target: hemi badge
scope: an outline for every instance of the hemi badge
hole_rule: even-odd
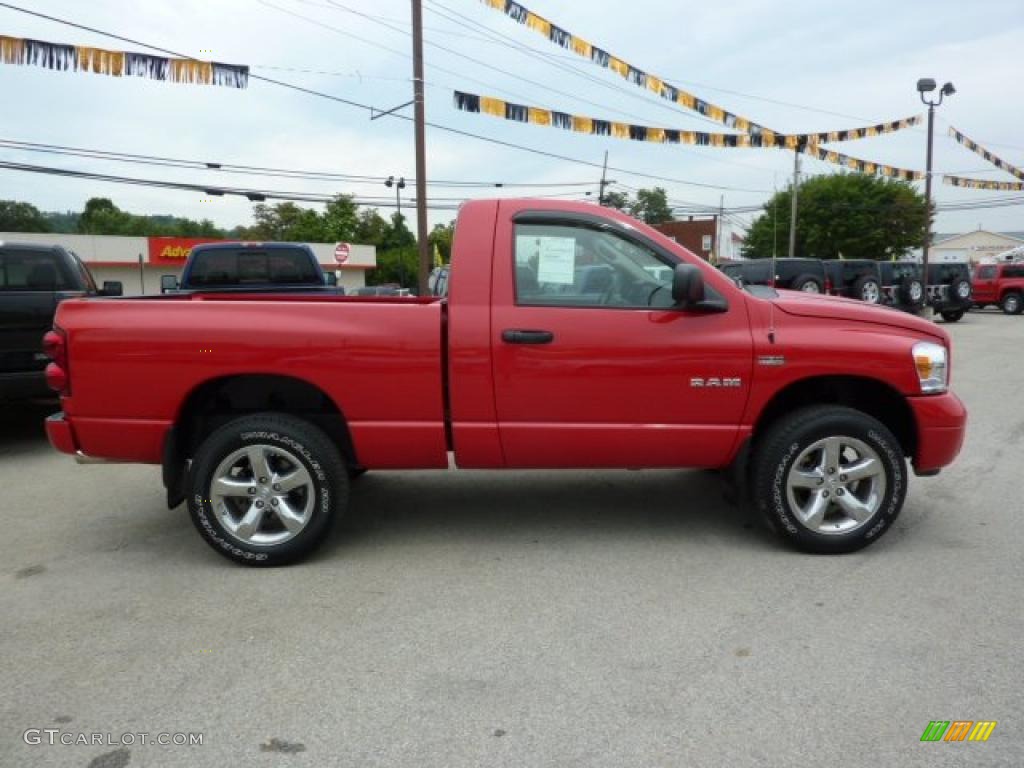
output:
[[[764,355],[758,357],[758,364],[766,366],[781,366],[785,364],[785,357],[781,355]]]

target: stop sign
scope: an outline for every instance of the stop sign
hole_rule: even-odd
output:
[[[347,243],[338,243],[334,253],[337,263],[343,264],[348,260],[351,250],[351,246]]]

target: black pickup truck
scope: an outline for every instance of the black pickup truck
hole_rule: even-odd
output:
[[[45,383],[44,370],[48,360],[42,350],[42,336],[52,328],[57,305],[66,298],[103,295],[118,296],[123,292],[121,282],[109,281],[99,290],[93,278],[79,257],[59,246],[8,242],[0,241],[0,402],[53,395]]]
[[[344,288],[338,287],[335,274],[323,272],[311,248],[305,244],[274,242],[226,242],[196,245],[191,251],[179,282],[174,275],[166,275],[161,278],[161,293],[185,292],[319,292],[344,293]]]

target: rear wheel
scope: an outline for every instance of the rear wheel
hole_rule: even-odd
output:
[[[1020,314],[1024,305],[1020,294],[1016,293],[1008,293],[1002,300],[1001,305],[1002,311],[1009,315],[1015,315]]]
[[[867,303],[874,304],[880,303],[882,294],[880,283],[876,278],[868,276],[863,276],[855,282],[853,289],[853,296]]]
[[[215,431],[198,447],[190,474],[188,504],[193,523],[206,542],[218,553],[234,561],[248,565],[269,566],[292,563],[310,554],[325,538],[335,518],[344,512],[348,494],[348,477],[338,451],[322,431],[306,421],[285,414],[265,413],[238,418]]]
[[[792,284],[795,290],[803,292],[818,294],[822,293],[822,285],[820,281],[811,275],[802,275],[794,280]]]
[[[963,310],[957,310],[955,311],[944,311],[940,313],[944,321],[952,323],[957,322],[962,319],[965,314]]]
[[[792,545],[805,551],[819,553],[844,553],[861,549],[879,538],[895,520],[902,508],[906,491],[906,462],[899,443],[887,428],[874,418],[854,409],[840,406],[812,406],[793,413],[774,424],[758,442],[753,461],[753,486],[755,502],[775,530]]]

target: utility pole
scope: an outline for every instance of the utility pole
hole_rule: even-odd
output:
[[[413,65],[414,73],[414,102],[416,173],[417,234],[419,257],[418,294],[422,296],[429,295],[428,280],[431,269],[431,255],[428,240],[426,177],[425,136],[424,66],[423,55],[422,0],[412,0]]]
[[[788,254],[791,259],[795,256],[797,222],[798,200],[798,191],[800,167],[800,153],[802,148],[799,144],[794,151],[794,167],[791,198],[791,220],[790,225]]]
[[[721,247],[721,240],[723,229],[722,222],[722,218],[724,214],[724,193],[720,198],[720,206],[716,224],[716,230],[713,253],[714,255],[714,262],[716,265],[721,263],[722,248]]]
[[[602,175],[600,183],[599,200],[599,205],[603,206],[605,202],[605,189],[609,182],[606,180],[606,176],[608,156],[608,151],[605,149],[604,156],[604,160],[602,170]]]

